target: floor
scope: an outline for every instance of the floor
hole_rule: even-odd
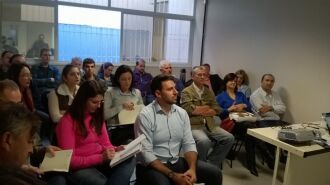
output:
[[[238,185],[242,184],[247,185],[271,185],[272,181],[273,170],[269,169],[266,164],[262,165],[261,159],[256,159],[259,176],[257,177],[253,175],[246,169],[244,165],[245,157],[245,152],[243,147],[238,155],[236,160],[233,160],[233,166],[234,167],[230,168],[228,159],[225,161],[223,165],[223,185]],[[279,167],[277,179],[277,185],[282,185],[283,183],[283,178],[285,166],[285,164],[281,163],[280,162]]]
[[[272,181],[273,170],[269,169],[266,164],[262,164],[261,159],[258,158],[256,159],[259,176],[257,177],[253,175],[248,171],[244,165],[245,158],[245,154],[244,145],[238,154],[235,160],[233,160],[233,166],[231,169],[229,164],[229,160],[226,160],[223,165],[223,171],[222,169],[223,177],[223,185],[242,185],[240,184],[249,185],[271,185]],[[283,178],[285,166],[285,164],[281,163],[280,162],[279,167],[276,185],[282,185],[283,183]],[[132,185],[136,184],[134,183],[135,175],[133,175],[131,179],[133,182],[130,184]],[[194,184],[197,185],[205,185],[202,183],[198,184]]]

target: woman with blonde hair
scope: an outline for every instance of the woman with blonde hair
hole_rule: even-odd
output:
[[[242,92],[249,100],[249,98],[251,94],[251,90],[249,86],[248,87],[249,81],[248,77],[245,71],[241,69],[237,71],[236,70],[237,81],[236,83],[238,92]]]

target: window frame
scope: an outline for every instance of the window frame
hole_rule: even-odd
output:
[[[111,7],[111,0],[108,0],[108,6],[85,4],[69,2],[65,2],[57,0],[2,0],[0,3],[0,7],[2,10],[3,3],[21,4],[41,6],[46,6],[54,8],[54,46],[55,50],[54,57],[55,64],[64,65],[71,61],[59,61],[58,58],[58,13],[58,5],[68,6],[72,6],[76,7],[97,9],[104,10],[119,11],[121,12],[120,43],[120,63],[114,65],[119,65],[126,64],[131,66],[136,64],[133,62],[126,62],[122,60],[123,56],[122,54],[123,32],[123,22],[124,14],[142,16],[146,16],[154,18],[156,17],[165,19],[170,19],[190,21],[190,30],[189,41],[188,58],[187,63],[172,63],[176,66],[183,67],[191,66],[192,62],[194,33],[196,10],[196,0],[193,1],[194,5],[193,6],[193,16],[186,15],[182,15],[169,13],[164,13],[156,12],[156,0],[154,0],[154,12],[147,11],[128,9],[123,8]],[[154,66],[159,66],[159,61],[155,62],[151,62],[147,65]],[[2,35],[2,16],[0,13],[0,32]],[[164,50],[164,43],[162,43],[162,47]]]

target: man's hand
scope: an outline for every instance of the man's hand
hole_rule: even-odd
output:
[[[46,153],[50,153],[52,157],[55,156],[55,151],[61,151],[62,149],[58,147],[50,145],[46,147]]]
[[[211,110],[215,111],[209,107],[211,106],[205,105],[201,106],[196,106],[193,112],[191,113],[194,115],[200,115],[207,116],[209,115],[204,115],[210,113],[209,111]]]
[[[259,113],[262,114],[272,111],[273,111],[273,107],[265,104],[261,104],[261,108],[259,109]]]
[[[190,169],[188,170],[183,174],[189,178],[189,180],[192,184],[196,182],[197,180],[196,174],[194,170]]]
[[[28,164],[24,164],[20,167],[25,171],[34,173],[38,175],[42,175],[44,173],[37,167],[35,167]]]
[[[215,116],[216,115],[216,111],[213,109],[209,109],[201,114],[204,116]]]
[[[175,173],[174,177],[171,179],[174,181],[175,185],[192,185],[194,184],[190,181],[190,177],[184,174],[180,173]]]

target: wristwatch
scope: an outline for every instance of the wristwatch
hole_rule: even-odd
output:
[[[175,176],[175,172],[171,171],[169,172],[168,172],[167,176],[171,179]]]

